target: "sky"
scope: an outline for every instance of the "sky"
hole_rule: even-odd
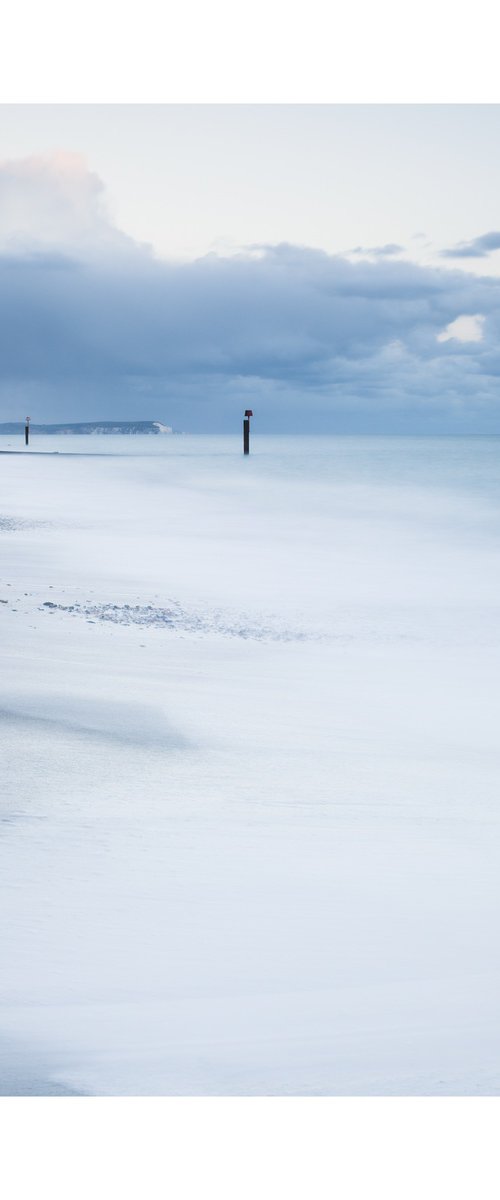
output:
[[[0,420],[23,419],[28,411],[35,422],[107,419],[155,419],[191,432],[223,432],[239,428],[242,407],[251,407],[262,432],[500,433],[499,381],[500,269],[500,105],[6,105],[0,108]]]

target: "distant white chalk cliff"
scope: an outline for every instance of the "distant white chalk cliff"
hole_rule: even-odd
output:
[[[31,422],[31,433],[45,435],[85,435],[98,434],[107,435],[120,434],[133,435],[137,434],[148,435],[170,434],[174,433],[173,428],[158,421],[104,421],[100,422],[61,423],[53,424],[38,424]],[[12,422],[8,423],[0,423],[0,434],[21,434],[24,430],[24,422]]]

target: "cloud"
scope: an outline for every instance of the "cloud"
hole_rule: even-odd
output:
[[[447,258],[477,258],[486,257],[494,251],[500,249],[500,232],[496,231],[491,231],[476,238],[470,241],[464,241],[457,244],[453,247],[445,249],[440,252],[442,257]]]
[[[404,247],[395,243],[388,243],[384,245],[375,247],[365,247],[359,246],[354,248],[351,252],[353,254],[375,257],[388,257],[396,255],[404,251]]]
[[[76,251],[80,256],[108,253],[123,253],[134,247],[133,240],[116,228],[108,211],[103,183],[95,173],[89,170],[83,155],[60,151],[19,160],[0,162],[0,250],[5,253],[22,253],[56,250]]]
[[[483,338],[483,331],[484,317],[480,314],[458,317],[445,328],[437,337],[438,342],[443,342],[454,338],[460,342],[480,342]]]
[[[69,164],[64,158],[28,160],[27,169],[8,167],[17,191],[26,180],[26,195],[13,224],[3,219],[0,264],[0,412],[6,421],[30,411],[35,421],[129,418],[159,419],[180,429],[213,430],[238,429],[242,409],[251,406],[262,430],[486,431],[498,428],[500,385],[500,281],[442,267],[430,268],[387,255],[356,261],[289,244],[254,247],[222,258],[215,254],[187,263],[166,263],[115,229],[106,207],[102,185],[79,159]],[[480,341],[447,336],[457,319],[480,322]],[[0,191],[11,186],[0,169]]]

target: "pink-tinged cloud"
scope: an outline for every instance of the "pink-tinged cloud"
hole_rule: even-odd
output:
[[[91,171],[82,155],[65,151],[55,151],[49,154],[33,156],[25,159],[0,162],[0,251],[9,252],[51,250],[69,250],[80,256],[125,252],[137,247],[134,241],[116,227],[109,212],[103,183],[97,174]]]

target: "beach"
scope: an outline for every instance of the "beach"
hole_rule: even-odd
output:
[[[500,1091],[498,881],[500,752],[498,747],[500,507],[499,438],[261,437],[256,434],[248,461],[233,437],[40,437],[25,453],[12,437],[1,439],[0,472],[1,783],[0,800],[0,1090],[4,1094],[149,1095],[497,1095]]]

